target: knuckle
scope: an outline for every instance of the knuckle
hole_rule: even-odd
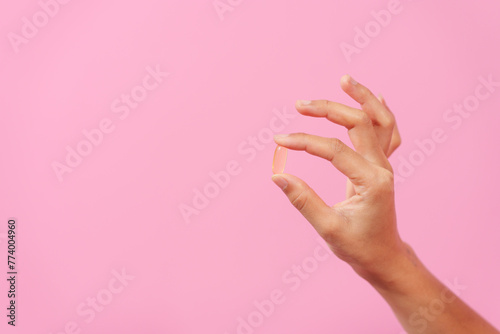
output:
[[[382,127],[389,128],[393,128],[395,124],[395,117],[390,113],[385,113],[381,118],[379,121],[379,122]]]
[[[372,126],[373,121],[372,120],[370,116],[365,112],[364,111],[360,111],[357,116],[357,117],[356,121],[357,125],[368,126]]]
[[[394,177],[393,173],[389,170],[382,168],[375,174],[375,178],[374,182],[373,187],[378,194],[390,195],[394,193]]]
[[[391,123],[392,126],[395,126],[396,122],[396,118],[395,118],[394,114],[393,114],[390,112],[388,112],[387,115],[388,118],[390,123]]]
[[[328,112],[333,106],[332,107],[332,102],[328,100],[323,100],[320,106],[323,111],[323,112],[328,113]]]
[[[340,153],[345,149],[345,145],[344,144],[340,139],[336,138],[332,138],[330,143],[333,155],[334,158],[336,154]]]
[[[302,211],[305,209],[309,200],[309,191],[308,189],[304,189],[298,193],[295,197],[290,200],[291,203],[297,210]]]
[[[320,232],[320,236],[330,245],[335,245],[337,242],[339,233],[337,232],[338,228],[331,226],[327,227],[329,228],[323,230]]]
[[[344,210],[339,207],[333,207],[333,211],[337,219],[331,221],[327,224],[325,224],[325,229],[321,230],[320,235],[330,244],[336,244],[339,238],[345,230],[345,227],[349,225],[350,221],[348,215]]]

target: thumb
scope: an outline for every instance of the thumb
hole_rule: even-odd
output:
[[[290,174],[274,174],[272,177],[272,181],[280,188],[281,188],[292,204],[311,224],[321,235],[327,227],[328,219],[332,213],[331,208],[318,196],[316,192],[301,179]]]

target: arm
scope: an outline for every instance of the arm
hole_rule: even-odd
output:
[[[397,230],[394,191],[393,170],[387,158],[401,143],[394,117],[382,99],[378,99],[366,88],[345,75],[341,81],[341,88],[361,105],[361,110],[326,100],[308,101],[298,101],[296,105],[298,112],[305,116],[322,117],[347,129],[354,150],[335,138],[326,138],[303,133],[275,136],[276,143],[289,149],[304,151],[327,160],[348,178],[347,199],[330,207],[302,180],[290,174],[275,174],[272,179],[284,192],[291,202],[303,215],[326,241],[330,248],[340,259],[345,261],[363,278],[375,288],[391,307],[400,322],[409,333],[470,333],[499,334],[496,330],[451,292],[425,268],[408,245],[402,241]]]
[[[381,280],[380,277],[366,277],[367,281],[375,288],[391,307],[399,321],[408,333],[471,333],[498,334],[499,332],[483,319],[472,309],[468,306],[453,292],[430,273],[415,255],[409,246],[405,245],[407,252],[394,258],[394,267],[388,271],[397,274],[390,278]]]

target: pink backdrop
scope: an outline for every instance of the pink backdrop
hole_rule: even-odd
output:
[[[329,99],[355,106],[339,87],[339,77],[347,73],[384,96],[396,115],[404,143],[391,159],[398,174],[397,195],[398,219],[402,236],[440,279],[460,288],[458,294],[495,325],[500,327],[500,271],[498,265],[500,227],[498,220],[500,89],[499,2],[416,1],[232,0],[174,1],[20,0],[1,4],[0,51],[1,155],[0,258],[3,278],[7,271],[7,219],[17,218],[17,275],[16,328],[7,325],[7,280],[0,280],[1,333],[208,333],[212,334],[257,333],[402,333],[401,327],[384,301],[346,265],[324,251],[315,232],[271,181],[271,163],[275,145],[270,141],[272,133],[301,131],[347,139],[345,130],[323,120],[300,117],[293,108],[296,99]],[[344,178],[328,163],[301,152],[290,152],[286,172],[302,177],[332,205],[344,195]]]

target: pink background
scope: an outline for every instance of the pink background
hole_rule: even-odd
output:
[[[401,0],[399,14],[393,15],[389,24],[372,34],[369,44],[348,60],[341,51],[341,43],[354,44],[356,26],[362,29],[374,19],[370,12],[388,9],[388,1],[232,1],[234,9],[219,17],[211,0],[195,1],[76,1],[61,5],[58,12],[15,52],[8,35],[22,33],[23,17],[30,19],[42,9],[36,0],[3,1],[0,10],[0,100],[3,120],[0,124],[1,147],[0,268],[5,276],[7,218],[14,217],[18,220],[18,328],[6,326],[7,281],[0,280],[1,333],[64,333],[66,324],[75,322],[80,333],[237,333],[238,317],[246,318],[257,310],[253,302],[270,298],[272,290],[281,290],[284,299],[253,333],[401,333],[401,328],[382,299],[346,265],[332,256],[317,265],[295,291],[285,279],[293,266],[309,261],[319,243],[315,232],[271,181],[271,163],[275,145],[266,140],[276,111],[294,113],[295,99],[328,99],[356,106],[339,88],[339,78],[347,73],[385,97],[397,117],[404,144],[391,159],[395,169],[419,149],[415,141],[431,138],[433,130],[440,127],[447,137],[397,187],[398,219],[402,236],[438,278],[466,286],[460,296],[495,325],[500,327],[500,270],[498,266],[500,227],[498,221],[500,86],[458,125],[443,118],[449,109],[473,95],[481,77],[500,81],[499,1],[493,0],[474,2]],[[331,205],[343,198],[345,179],[326,162],[300,152],[290,152],[286,172],[302,177]],[[108,118],[114,128],[60,183],[51,164],[65,161],[67,146],[75,149],[85,138],[81,131],[97,128],[102,120]],[[179,206],[192,204],[195,189],[201,190],[212,181],[209,173],[222,171],[234,160],[240,172],[186,223]],[[170,74],[122,120],[110,105],[123,94],[130,94],[156,66]],[[345,130],[322,119],[291,118],[281,132],[301,131],[346,139]],[[90,297],[109,303],[88,322],[76,309]],[[133,277],[119,293],[109,294],[109,284],[119,287],[112,272],[123,270]],[[259,137],[259,150],[251,148],[248,137]]]

